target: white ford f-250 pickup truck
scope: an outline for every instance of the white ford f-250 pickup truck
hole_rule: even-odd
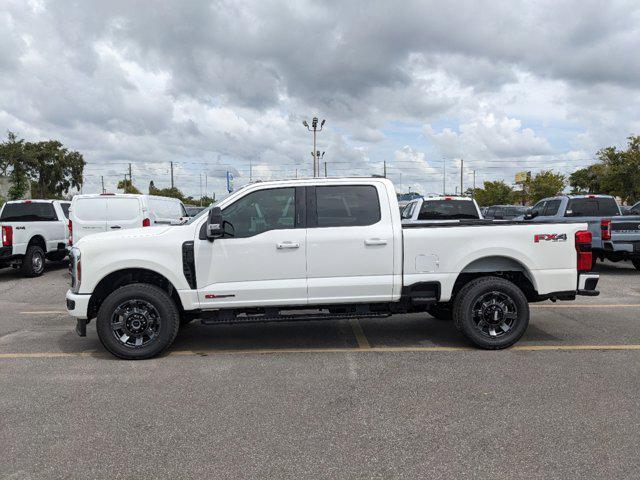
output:
[[[57,200],[19,200],[6,202],[0,209],[0,228],[2,236],[2,243],[0,249],[0,267],[11,265],[15,267],[20,267],[24,276],[35,277],[43,273],[45,266],[45,258],[54,261],[59,261],[65,258],[67,254],[68,228],[68,214],[70,202]]]
[[[452,318],[459,330],[477,347],[496,350],[510,346],[524,334],[529,320],[528,303],[547,299],[574,300],[577,294],[596,295],[597,274],[587,273],[591,265],[590,236],[585,224],[514,224],[475,220],[452,224],[419,224],[402,226],[393,183],[384,178],[358,179],[313,179],[257,183],[244,187],[184,225],[143,228],[87,236],[71,250],[71,287],[66,296],[68,313],[77,318],[76,332],[83,337],[88,320],[95,318],[101,343],[114,355],[131,360],[155,356],[172,345],[180,325],[198,317],[204,324],[333,318],[378,317],[401,313],[426,311],[439,318]]]

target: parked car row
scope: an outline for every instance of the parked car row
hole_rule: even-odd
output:
[[[2,234],[2,246],[0,250],[0,267],[12,266],[21,269],[23,275],[31,277],[42,275],[45,268],[45,260],[60,261],[67,257],[69,247],[87,235],[96,233],[165,224],[179,224],[186,220],[187,214],[181,201],[173,198],[145,195],[121,194],[75,195],[72,201],[48,200],[23,200],[6,202],[0,210],[0,226]]]
[[[549,222],[572,223],[578,221],[587,223],[589,230],[592,234],[593,241],[592,245],[593,261],[606,259],[615,262],[626,260],[631,261],[635,268],[640,270],[640,215],[631,215],[623,216],[621,210],[614,197],[607,195],[564,195],[542,199],[526,212],[522,221],[531,222]]]

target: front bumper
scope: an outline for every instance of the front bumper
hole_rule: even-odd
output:
[[[88,313],[88,307],[91,295],[89,294],[75,294],[69,289],[66,294],[66,300],[67,310],[70,315],[80,319],[87,319]]]
[[[66,305],[68,313],[72,316],[76,317],[77,322],[75,330],[78,335],[83,337],[86,336],[86,326],[89,321],[87,318],[88,316],[88,306],[91,295],[89,294],[75,294],[69,289],[66,294]]]
[[[587,296],[598,296],[600,292],[596,289],[599,278],[599,274],[595,273],[581,273],[578,277],[578,285],[577,294]]]

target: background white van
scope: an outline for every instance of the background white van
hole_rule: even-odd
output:
[[[168,224],[179,222],[187,216],[185,209],[181,201],[175,198],[130,194],[90,194],[88,195],[77,195],[73,197],[69,213],[69,228],[70,232],[69,245],[73,244],[88,234],[125,229],[136,228],[161,224]]]

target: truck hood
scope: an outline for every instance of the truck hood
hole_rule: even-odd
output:
[[[79,247],[96,243],[107,242],[122,240],[129,240],[154,237],[159,236],[165,233],[169,230],[177,227],[173,226],[163,225],[164,226],[143,227],[132,229],[128,229],[117,231],[105,232],[88,235],[80,239],[76,245]]]

